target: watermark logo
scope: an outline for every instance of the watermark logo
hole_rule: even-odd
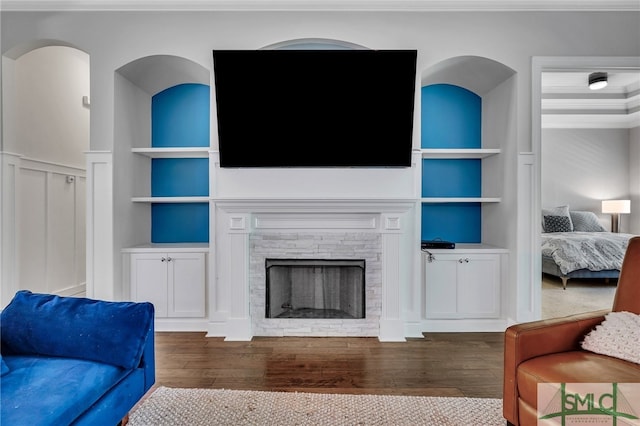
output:
[[[538,425],[585,426],[605,425],[620,426],[632,425],[640,426],[640,383],[540,383],[538,387]]]

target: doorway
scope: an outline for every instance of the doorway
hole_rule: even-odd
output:
[[[3,147],[2,200],[7,213],[2,216],[2,305],[6,304],[17,290],[27,289],[32,291],[70,296],[84,296],[86,289],[85,233],[86,163],[84,153],[89,150],[90,81],[89,55],[79,49],[49,41],[13,48],[3,58]]]
[[[640,168],[640,113],[637,107],[640,96],[640,57],[539,57],[533,59],[532,86],[532,147],[538,161],[537,169],[539,184],[537,198],[540,209],[534,212],[534,235],[540,236],[541,209],[569,205],[572,210],[589,211],[595,213],[606,228],[610,217],[601,213],[601,200],[622,197],[631,199],[638,212],[640,187],[638,176]],[[536,259],[534,272],[540,285],[535,290],[539,295],[542,317],[548,317],[554,309],[542,296],[542,287],[553,283],[553,277],[542,276],[541,259]],[[599,71],[608,72],[610,87],[599,92],[589,90],[587,86],[589,74]],[[627,218],[626,232],[639,233],[637,222],[632,215]],[[538,237],[535,253],[540,256],[541,238]],[[567,311],[560,314],[571,314],[571,307],[567,305]],[[571,292],[571,279],[565,292]],[[609,298],[601,297],[606,305]],[[559,292],[557,296],[567,296]]]

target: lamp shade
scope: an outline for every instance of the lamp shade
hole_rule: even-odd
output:
[[[630,200],[602,200],[602,213],[609,214],[630,214]]]

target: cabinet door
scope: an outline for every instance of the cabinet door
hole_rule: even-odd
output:
[[[205,317],[205,257],[204,253],[168,253],[169,263],[169,291],[168,295],[169,311],[168,315],[171,317]]]
[[[461,255],[462,262],[459,263],[458,272],[458,311],[461,317],[470,318],[491,318],[498,317],[500,312],[500,260],[499,255],[493,254],[475,254],[471,255]]]
[[[150,302],[154,305],[156,317],[166,317],[168,312],[167,288],[168,288],[166,255],[158,253],[134,253],[131,256],[131,294],[133,301],[142,302]]]
[[[431,262],[425,260],[425,274],[426,318],[457,318],[457,276],[458,260],[461,256],[446,254],[436,254]]]

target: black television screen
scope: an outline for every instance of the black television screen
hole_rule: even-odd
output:
[[[213,55],[220,161],[221,167],[411,167],[411,160],[416,70],[416,50],[214,50]]]

